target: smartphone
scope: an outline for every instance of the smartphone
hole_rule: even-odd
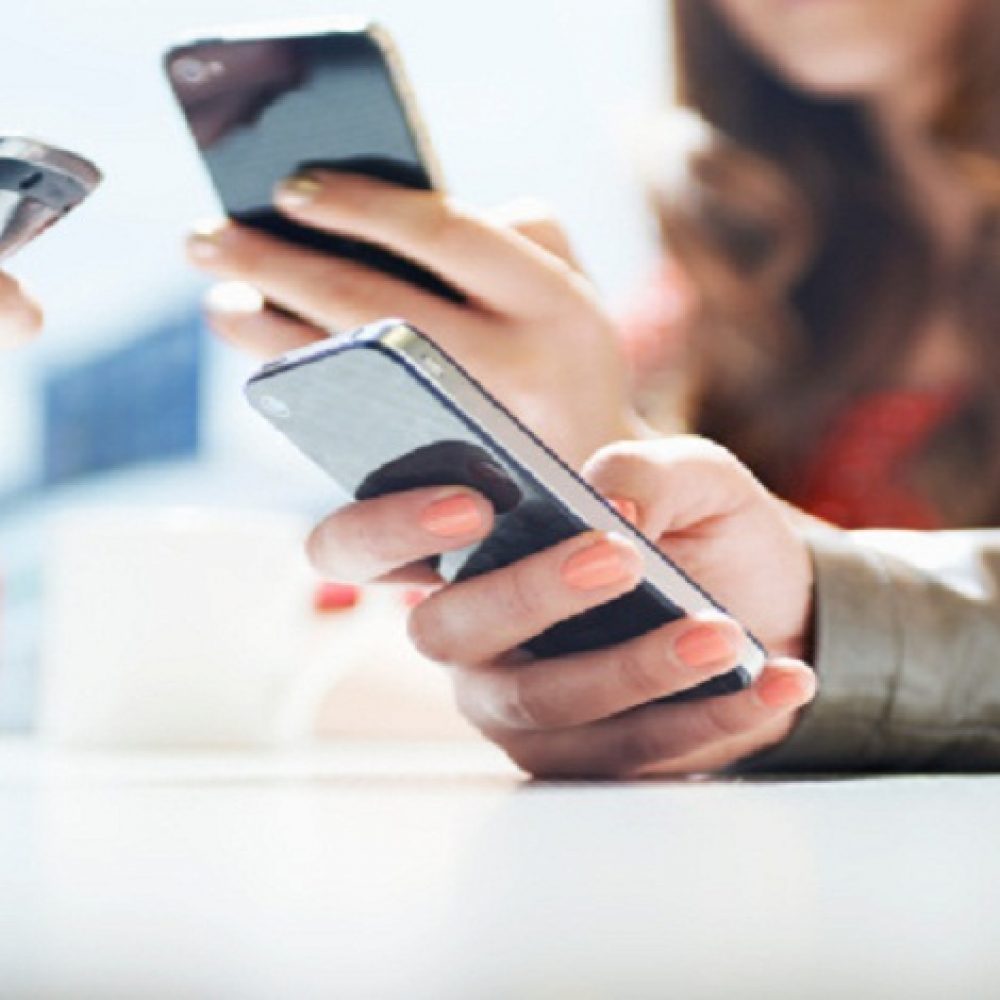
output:
[[[528,430],[456,362],[414,327],[396,319],[382,321],[287,354],[263,367],[246,385],[250,404],[336,482],[345,503],[423,486],[466,485],[486,495],[497,513],[492,533],[479,544],[440,556],[436,567],[444,579],[455,582],[494,570],[581,533],[594,529],[626,535],[636,543],[644,561],[644,579],[633,592],[557,624],[525,644],[528,651],[542,658],[612,646],[688,614],[721,607]],[[749,685],[765,663],[765,650],[747,631],[739,666],[673,699],[732,693]]]
[[[10,257],[45,230],[56,223],[91,194],[101,181],[101,173],[93,163],[76,154],[24,136],[0,136],[0,263]]]
[[[386,249],[302,226],[280,215],[273,207],[274,185],[302,169],[319,168],[362,174],[412,189],[441,189],[441,174],[395,47],[384,29],[372,23],[337,20],[297,31],[284,24],[271,29],[239,28],[175,45],[164,56],[167,77],[223,206],[229,217],[298,245],[341,256],[400,278],[454,302],[464,297],[441,278],[416,263]]]

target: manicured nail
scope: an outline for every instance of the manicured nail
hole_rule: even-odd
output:
[[[429,533],[444,538],[454,538],[471,535],[481,530],[484,521],[479,509],[472,497],[465,493],[460,493],[445,497],[435,501],[425,508],[420,517],[420,524]]]
[[[361,600],[361,588],[352,585],[326,581],[317,585],[313,600],[313,606],[315,611],[322,614],[353,609]]]
[[[563,581],[572,588],[578,590],[594,590],[622,582],[634,573],[633,560],[629,558],[624,538],[617,543],[610,537],[606,537],[571,555],[562,565],[561,574]]]
[[[777,709],[797,706],[805,702],[802,679],[800,675],[773,669],[767,669],[756,683],[757,694],[761,702],[767,707]]]
[[[732,639],[716,626],[701,623],[689,629],[676,639],[673,646],[676,657],[686,666],[692,669],[701,669],[713,665],[732,661],[736,655],[737,651]]]
[[[210,312],[231,315],[247,316],[259,314],[264,307],[265,301],[259,291],[249,284],[239,281],[226,281],[213,286],[205,296],[205,306]]]
[[[213,220],[205,222],[198,223],[193,229],[187,243],[189,253],[196,258],[207,260],[219,256],[221,249],[221,241],[227,227],[227,222]]]
[[[638,524],[639,511],[637,503],[629,498],[617,497],[609,497],[608,501],[621,517],[633,526]]]
[[[280,204],[290,207],[297,207],[306,205],[313,201],[323,189],[324,185],[314,177],[308,174],[298,174],[281,181],[277,186],[275,192],[275,200]]]

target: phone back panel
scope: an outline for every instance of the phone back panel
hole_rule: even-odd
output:
[[[366,175],[414,189],[432,189],[434,172],[416,114],[409,110],[388,58],[388,45],[373,28],[323,30],[306,34],[206,39],[172,48],[165,59],[168,79],[227,215],[236,220],[302,246],[347,257],[453,299],[460,298],[453,289],[415,263],[376,247],[299,225],[278,213],[272,203],[277,182],[311,167]]]

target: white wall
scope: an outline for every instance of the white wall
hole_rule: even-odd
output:
[[[371,0],[366,4],[326,0],[77,0],[36,0],[3,6],[0,70],[0,132],[25,131],[88,153],[106,169],[107,184],[88,206],[22,255],[12,268],[46,301],[50,323],[45,342],[0,362],[0,485],[29,471],[35,461],[37,421],[27,384],[43,364],[96,348],[171,300],[196,294],[198,284],[182,263],[179,241],[191,220],[214,212],[214,201],[161,80],[158,55],[171,39],[201,26],[241,21],[344,13],[370,15],[388,26],[400,45],[452,189],[470,202],[487,204],[528,192],[548,200],[567,224],[582,257],[613,305],[620,303],[649,266],[655,248],[629,158],[628,125],[654,108],[661,92],[664,33],[661,0],[608,3],[591,0],[509,0],[489,4],[455,0]],[[244,427],[241,402],[235,393],[215,399],[223,439]]]

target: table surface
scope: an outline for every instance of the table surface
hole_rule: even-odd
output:
[[[491,748],[481,745],[344,745],[293,753],[65,755],[10,739],[0,743],[0,998],[219,998],[404,997],[411,998],[770,997],[997,997],[1000,985],[1000,776],[655,782],[627,784],[528,784]]]

